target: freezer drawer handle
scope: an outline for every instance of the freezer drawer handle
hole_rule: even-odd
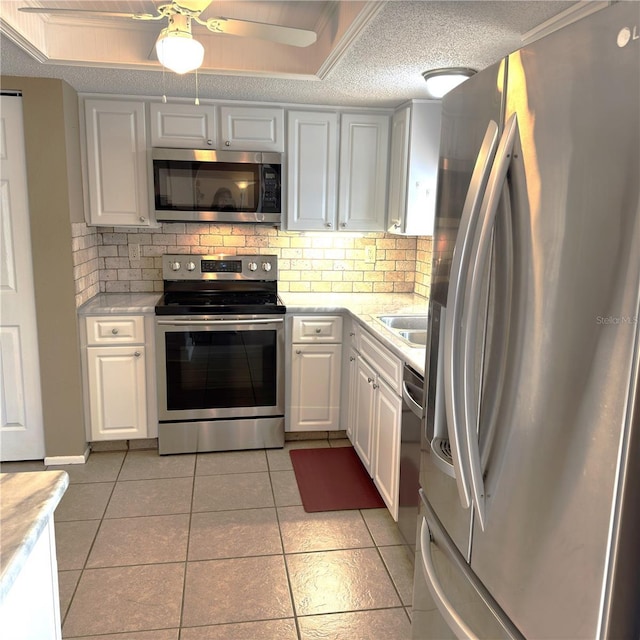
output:
[[[459,614],[448,599],[439,581],[430,551],[431,543],[431,535],[426,518],[423,517],[421,528],[421,550],[422,566],[427,584],[433,598],[438,609],[450,628],[459,640],[478,640],[478,638],[466,624]]]
[[[471,505],[470,474],[466,457],[467,452],[465,408],[462,396],[463,391],[461,338],[460,333],[464,326],[465,312],[463,300],[471,254],[472,243],[484,192],[491,169],[498,141],[498,125],[493,119],[489,123],[477,158],[464,204],[453,259],[447,296],[444,349],[444,370],[445,408],[454,464],[456,483],[461,504],[465,509]]]

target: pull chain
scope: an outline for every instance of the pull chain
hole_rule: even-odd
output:
[[[167,102],[166,92],[165,79],[165,68],[163,64],[162,66],[162,79],[163,89],[162,102],[165,103]]]
[[[198,70],[196,67],[195,74],[195,104],[197,107],[200,103],[199,101],[198,90]]]

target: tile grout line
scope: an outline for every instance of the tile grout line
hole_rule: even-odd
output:
[[[287,561],[284,541],[278,509],[272,475],[272,471],[268,456],[265,451],[270,485],[274,504],[274,508],[282,552],[282,561],[283,561],[293,616],[295,630],[298,640],[302,640],[301,631],[299,625],[295,601],[293,593],[291,578]],[[285,442],[283,449],[287,451]]]
[[[79,586],[85,571],[88,569],[87,564],[90,556],[95,544],[103,522],[104,521],[107,509],[112,497],[120,474],[129,451],[126,450],[114,479],[112,488],[107,501],[94,536],[88,551],[79,575],[64,616],[61,622],[61,632],[64,627]],[[97,482],[93,483],[82,483],[85,484],[97,484]],[[90,452],[89,459],[91,454]]]
[[[195,486],[197,475],[198,457],[198,453],[196,452],[194,460],[191,496],[190,502],[189,517],[187,529],[187,542],[185,554],[182,591],[180,613],[178,624],[178,640],[180,640],[182,635],[185,604],[186,585],[189,559],[189,549],[191,537],[191,532],[195,494]]]

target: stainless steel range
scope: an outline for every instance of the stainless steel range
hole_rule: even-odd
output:
[[[283,447],[284,443],[284,316],[286,309],[277,296],[277,257],[270,255],[224,256],[164,255],[163,260],[164,294],[156,306],[156,334],[159,435],[159,454]]]

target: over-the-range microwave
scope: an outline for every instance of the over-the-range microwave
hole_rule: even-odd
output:
[[[281,177],[282,155],[277,153],[181,149],[175,148],[153,148],[152,155],[155,214],[157,221],[264,223],[279,224],[281,220]]]

